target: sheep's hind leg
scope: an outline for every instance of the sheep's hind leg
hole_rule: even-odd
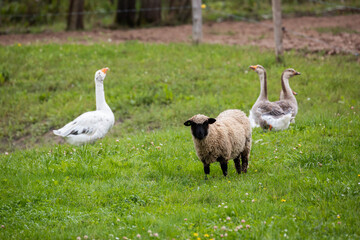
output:
[[[249,151],[246,151],[246,150],[242,152],[241,155],[242,164],[241,171],[245,173],[247,172],[248,164]]]
[[[210,164],[204,164],[205,179],[206,181],[208,178],[208,176],[210,172]]]
[[[240,155],[234,159],[235,167],[238,174],[241,174],[241,170],[240,159]]]
[[[216,160],[219,162],[220,162],[221,167],[223,174],[225,177],[227,176],[228,164],[226,160],[222,157],[220,157]]]

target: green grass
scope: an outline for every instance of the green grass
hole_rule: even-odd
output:
[[[356,86],[360,72],[356,58],[352,56],[323,56],[319,54],[285,53],[285,64],[276,64],[272,51],[260,51],[256,48],[214,45],[191,46],[183,44],[146,44],[128,42],[123,44],[65,45],[0,46],[0,73],[6,76],[0,86],[0,125],[1,139],[0,172],[0,224],[6,228],[0,228],[0,239],[73,239],[87,235],[91,239],[113,239],[127,237],[135,240],[137,233],[144,239],[156,239],[147,232],[158,233],[160,239],[218,239],[227,232],[227,239],[358,239],[360,235],[359,205],[360,197],[359,159],[360,139],[359,94]],[[250,64],[261,64],[268,70],[269,84],[269,99],[274,100],[279,97],[281,72],[287,67],[292,67],[303,74],[291,80],[291,85],[298,94],[299,111],[295,124],[285,131],[264,133],[259,129],[254,130],[249,170],[246,175],[237,175],[231,160],[228,177],[224,178],[218,165],[211,165],[210,179],[205,182],[202,165],[195,153],[189,129],[182,123],[194,114],[203,113],[213,117],[227,108],[240,108],[247,113],[259,94],[258,75],[247,70]],[[105,138],[92,145],[77,147],[55,144],[56,137],[47,133],[52,129],[58,128],[85,111],[93,110],[95,106],[93,77],[96,70],[105,66],[110,67],[105,83],[105,94],[108,103],[114,111],[117,123]],[[22,144],[29,150],[20,150],[15,143]],[[243,225],[243,229],[235,230],[238,225]]]
[[[338,35],[344,33],[356,34],[360,34],[360,32],[357,31],[349,28],[344,27],[340,27],[339,26],[335,27],[322,27],[316,28],[314,29],[320,33],[331,33],[333,35]]]

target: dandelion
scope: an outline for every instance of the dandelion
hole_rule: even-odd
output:
[[[204,237],[209,237],[209,234],[204,234]]]
[[[258,170],[255,170],[256,173]]]
[[[198,235],[198,233],[193,233],[193,234],[196,238]]]
[[[228,181],[228,183],[231,183],[231,181]]]
[[[232,219],[229,217],[227,217],[226,220],[229,221]]]
[[[340,219],[340,215],[337,215],[337,218]]]
[[[358,174],[358,177],[360,177],[360,174]]]
[[[20,43],[18,43],[18,47],[21,47],[23,45]]]
[[[286,202],[286,200],[285,199],[281,199],[281,202]]]
[[[141,235],[139,234],[136,235],[137,238],[141,238]]]
[[[201,240],[202,239],[198,237],[197,240]]]
[[[243,218],[241,221],[241,223],[245,223],[246,222]]]
[[[206,7],[206,4],[202,4],[201,7],[203,9],[207,8]]]

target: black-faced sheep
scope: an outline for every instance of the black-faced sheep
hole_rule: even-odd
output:
[[[218,115],[216,119],[199,114],[192,117],[183,124],[186,126],[191,126],[193,140],[197,155],[204,165],[205,179],[210,172],[210,164],[216,161],[220,163],[223,174],[225,177],[227,174],[227,161],[234,158],[234,161],[237,173],[247,172],[248,160],[251,148],[251,129],[250,122],[245,113],[239,110],[226,110]],[[242,163],[240,167],[240,156]]]

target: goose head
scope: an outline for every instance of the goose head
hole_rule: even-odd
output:
[[[253,70],[260,75],[265,73],[266,72],[264,67],[260,65],[253,65],[249,67],[249,68]]]
[[[286,69],[283,73],[283,77],[287,79],[288,79],[294,76],[299,75],[302,73],[298,72],[291,68]]]
[[[107,68],[103,68],[99,70],[95,73],[95,81],[100,83],[104,83],[103,82],[106,76],[106,74],[109,69],[110,68],[105,67]]]

